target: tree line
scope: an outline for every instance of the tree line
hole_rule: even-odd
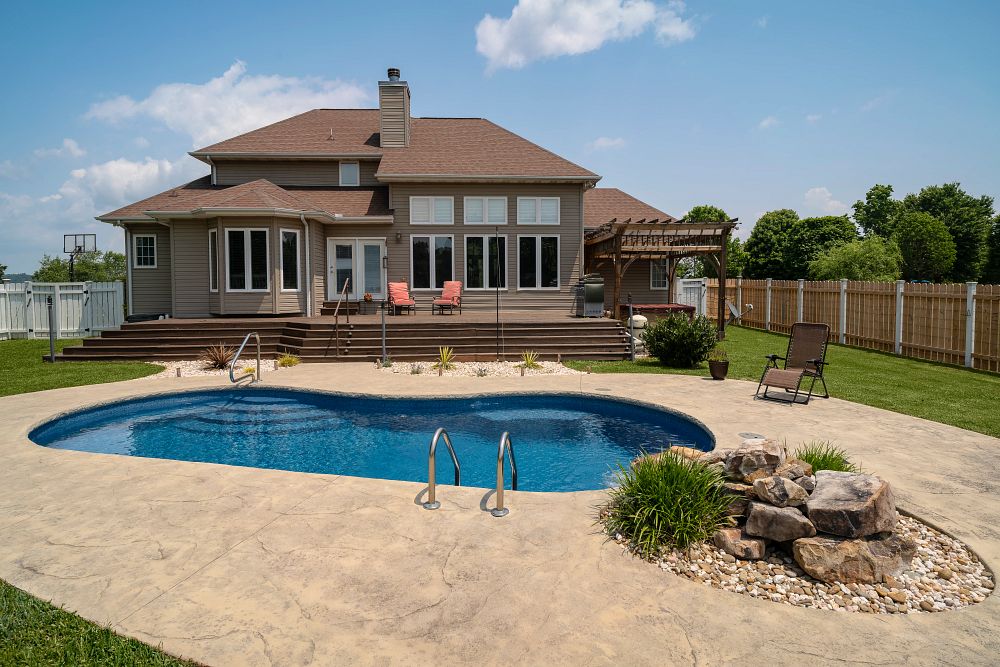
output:
[[[74,277],[77,282],[91,281],[96,282],[126,281],[127,273],[126,259],[124,253],[100,250],[78,254],[74,262]],[[70,282],[69,259],[45,254],[40,261],[39,266],[29,278],[38,282]],[[7,266],[0,263],[0,280],[4,277]]]
[[[1000,283],[1000,215],[995,214],[993,197],[969,195],[956,183],[924,187],[921,191],[895,200],[892,185],[876,184],[853,207],[853,215],[826,216],[802,218],[792,209],[771,210],[760,217],[745,244],[733,238],[728,248],[728,277],[833,280],[842,278],[871,281],[915,280],[939,282],[966,282]],[[690,222],[704,222],[730,219],[723,210],[713,206],[694,207],[685,218]],[[706,262],[687,263],[687,276],[714,276],[714,269]]]

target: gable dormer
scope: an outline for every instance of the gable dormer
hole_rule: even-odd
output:
[[[410,93],[407,81],[400,81],[400,70],[396,68],[389,68],[387,72],[388,80],[379,82],[380,147],[404,147],[410,144]]]

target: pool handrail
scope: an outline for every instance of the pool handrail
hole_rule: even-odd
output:
[[[261,345],[260,338],[257,332],[253,331],[246,335],[230,363],[229,372],[230,381],[234,383],[247,377],[251,377],[251,383],[260,382],[261,370]],[[235,368],[240,356],[251,336],[255,338],[257,347],[256,352],[256,374],[249,376],[245,375],[238,378],[235,377]]]
[[[443,437],[454,466],[455,474],[455,486],[460,486],[461,482],[461,476],[460,465],[456,454],[447,431],[443,427],[439,427],[436,431],[432,439],[429,450],[428,461],[428,500],[422,504],[424,508],[430,510],[438,509],[440,506],[440,502],[436,500],[436,450],[439,439]]]
[[[504,465],[505,453],[509,456],[511,467],[512,490],[517,490],[518,476],[513,444],[510,437],[509,432],[505,432],[500,436],[497,461],[497,477],[496,496],[497,506],[491,510],[491,514],[495,517],[501,517],[505,516],[509,513],[509,509],[504,506]]]

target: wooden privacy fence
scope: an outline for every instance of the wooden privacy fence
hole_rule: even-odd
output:
[[[119,328],[124,320],[123,297],[123,283],[116,282],[46,283],[27,282],[0,284],[0,340],[12,338],[43,338],[49,335],[48,297],[52,297],[54,326],[59,338],[79,338],[97,335],[103,330]]]
[[[821,322],[830,325],[833,338],[842,344],[893,353],[915,358],[961,365],[1000,373],[1000,285],[958,284],[887,283],[855,281],[755,280],[736,278],[728,290],[729,300],[743,310],[748,303],[754,306],[741,320],[745,326],[788,334],[796,321]],[[706,291],[698,312],[714,318],[718,297],[717,279],[702,279]]]

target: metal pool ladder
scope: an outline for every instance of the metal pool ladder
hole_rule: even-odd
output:
[[[427,501],[422,504],[424,508],[430,510],[438,509],[440,506],[440,502],[436,500],[436,450],[439,439],[443,437],[454,466],[455,476],[454,475],[455,486],[460,486],[461,480],[461,476],[460,465],[449,436],[444,428],[438,428],[433,437],[430,445],[428,459],[428,494]]]
[[[238,379],[242,379],[246,377],[252,377],[251,384],[260,381],[261,371],[261,345],[258,333],[254,331],[247,334],[230,363],[229,372],[229,378],[232,383],[236,383]],[[255,338],[257,347],[256,352],[256,375],[235,377],[235,368],[240,356],[249,340],[252,335]]]
[[[498,451],[497,464],[497,481],[496,492],[497,506],[490,511],[493,517],[501,517],[505,516],[509,513],[509,509],[504,506],[504,463],[505,453],[509,455],[511,470],[512,490],[517,490],[518,476],[516,463],[513,445],[508,432],[505,431],[500,438]]]

